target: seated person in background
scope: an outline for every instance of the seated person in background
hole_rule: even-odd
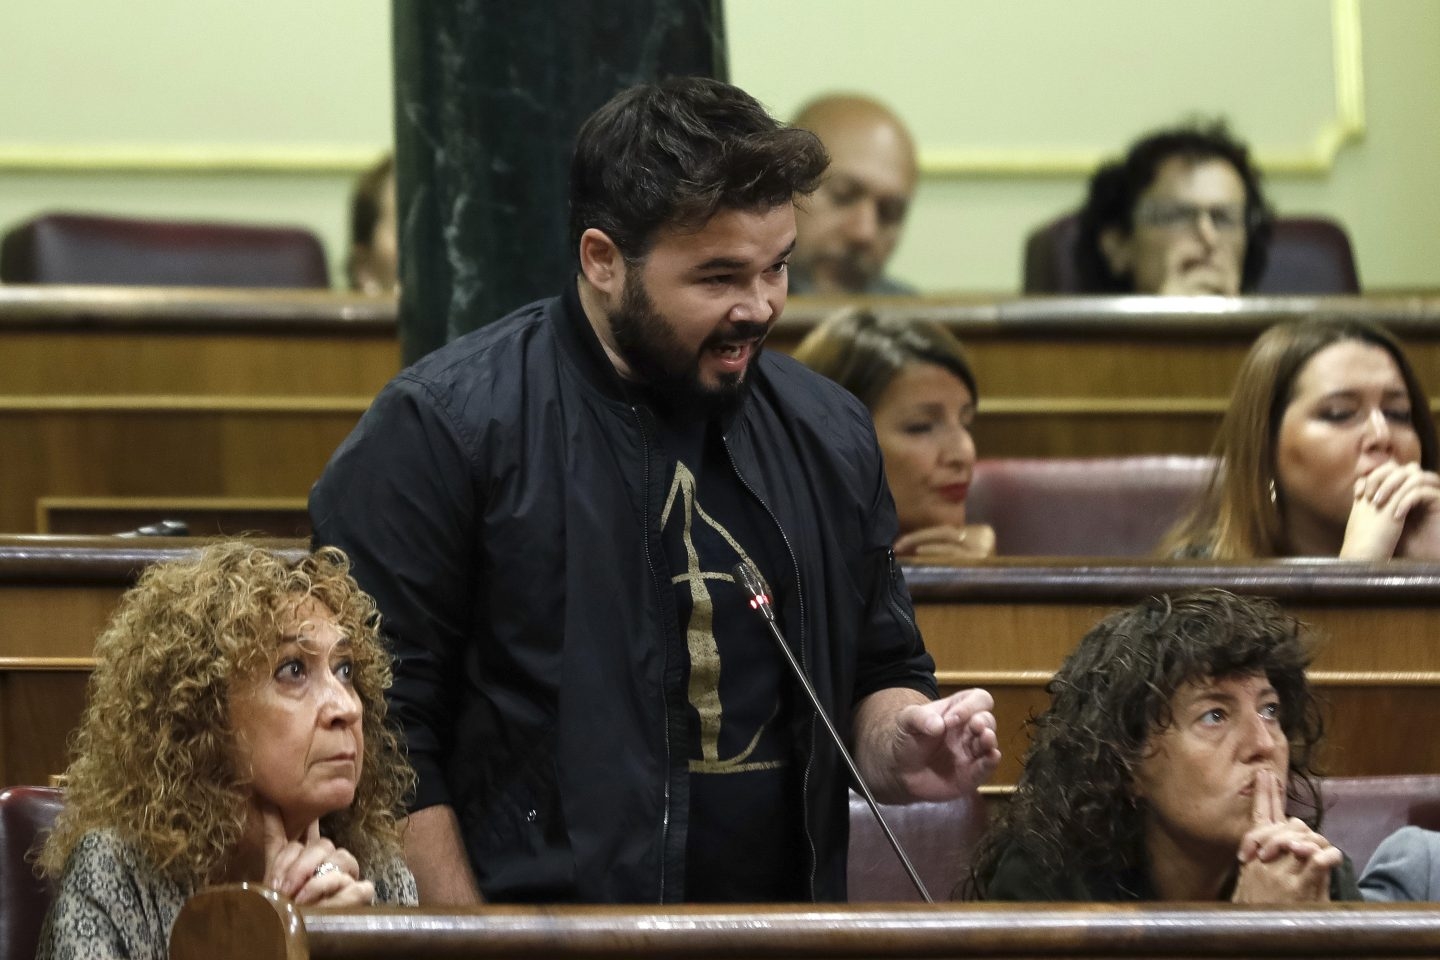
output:
[[[1086,202],[1080,214],[1075,254],[1084,289],[1102,292],[1173,295],[1236,295],[1255,286],[1264,270],[1273,217],[1263,197],[1258,173],[1251,164],[1246,147],[1232,138],[1222,124],[1182,127],[1152,133],[1133,145],[1124,159],[1101,167],[1091,180]]]
[[[813,132],[822,142],[831,161],[819,188],[807,201],[797,204],[797,241],[790,264],[790,294],[914,294],[914,288],[885,276],[884,270],[899,240],[918,176],[914,143],[901,121],[884,105],[862,96],[837,94],[820,97],[803,107],[791,125]]]
[[[1274,326],[1260,336],[1244,360],[1216,442],[1217,467],[1197,509],[1166,538],[1161,551],[1171,555],[1240,559],[1297,556],[1379,560],[1393,557],[1440,558],[1440,477],[1436,476],[1437,437],[1428,401],[1399,343],[1382,328],[1363,321],[1314,319]]]
[[[1434,902],[1440,899],[1440,833],[1414,826],[1406,826],[1396,831],[1379,844],[1360,878],[1359,887],[1364,900],[1376,902]]]
[[[358,179],[351,196],[350,221],[350,247],[346,265],[349,289],[371,295],[388,295],[398,292],[398,257],[396,184],[393,153],[387,153]]]
[[[151,566],[126,595],[98,642],[87,708],[73,741],[64,808],[38,862],[59,889],[43,931],[38,957],[167,957],[170,928],[187,898],[204,885],[246,881],[268,885],[301,905],[415,904],[415,882],[403,862],[397,817],[413,779],[396,735],[384,725],[390,661],[380,642],[375,604],[351,580],[345,555],[332,547],[293,562],[246,543],[210,545],[191,559]]]
[[[894,546],[896,554],[913,562],[938,564],[988,557],[995,553],[995,536],[991,526],[966,524],[966,502],[977,454],[970,431],[979,397],[976,382],[959,342],[941,323],[919,320],[882,322],[869,312],[856,310],[837,314],[811,332],[796,349],[795,358],[845,387],[869,407],[882,453],[887,481],[896,503],[900,535]]]
[[[972,883],[983,899],[1021,901],[1226,901],[1271,904],[1360,899],[1349,861],[1305,822],[1284,816],[1287,796],[1313,809],[1317,795],[1309,763],[1321,732],[1320,718],[1304,673],[1311,659],[1299,623],[1269,602],[1212,590],[1172,600],[1162,596],[1113,614],[1089,632],[1047,686],[1053,703],[1032,725],[1032,743],[1014,796],[977,850]]]

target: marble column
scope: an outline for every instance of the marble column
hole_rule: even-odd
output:
[[[396,147],[402,291],[399,322],[406,363],[535,299],[556,294],[575,270],[567,240],[568,166],[575,133],[583,119],[626,86],[671,75],[726,76],[721,0],[393,0],[396,94]]]

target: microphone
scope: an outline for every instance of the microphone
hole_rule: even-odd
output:
[[[765,621],[784,658],[828,732],[868,805],[871,812],[918,892],[927,903],[934,903],[933,899],[900,843],[881,813],[878,805],[839,733],[824,709],[813,686],[793,654],[778,626],[768,589],[759,571],[751,561],[744,560],[734,566],[732,573],[736,581],[750,597],[749,605],[760,614]]]

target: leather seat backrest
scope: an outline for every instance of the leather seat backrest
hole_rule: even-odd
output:
[[[19,786],[0,791],[0,960],[30,960],[34,957],[43,920],[53,897],[49,884],[36,875],[31,855],[41,837],[53,824],[63,806],[63,792],[54,788]]]
[[[1320,295],[1360,293],[1360,285],[1352,247],[1345,229],[1336,221],[1322,217],[1277,217],[1274,222],[1266,268],[1252,292],[1259,295],[1300,294]],[[1078,216],[1072,212],[1033,229],[1024,243],[1023,291],[1028,294],[1077,294],[1102,292],[1083,282],[1075,263],[1075,248],[1079,238]]]
[[[998,554],[1009,556],[1146,556],[1154,553],[1161,537],[1185,514],[1207,482],[1214,461],[1207,457],[1179,456],[1136,456],[1088,458],[996,458],[977,461],[968,501],[967,521],[994,526]]]
[[[1320,832],[1333,844],[1348,854],[1358,871],[1363,869],[1382,840],[1403,826],[1417,826],[1432,830],[1440,830],[1440,775],[1409,775],[1342,778],[1327,778],[1320,783],[1324,812]]]
[[[321,242],[311,231],[295,228],[51,213],[11,229],[0,243],[0,280],[9,283],[305,288],[329,287],[328,267]]]
[[[882,812],[934,900],[940,902],[950,898],[952,891],[968,874],[973,852],[987,826],[987,808],[983,799],[976,795],[942,803],[917,803],[900,806],[881,806]],[[923,901],[862,797],[852,791],[850,795],[850,845],[848,859],[848,886],[850,902],[898,902]]]

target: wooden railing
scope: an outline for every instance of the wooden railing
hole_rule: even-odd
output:
[[[332,452],[400,363],[394,301],[323,292],[22,286],[0,286],[0,465],[0,532],[36,532],[46,513],[39,501],[63,499],[71,512],[137,509],[181,509],[196,501],[302,499]],[[949,324],[966,343],[980,381],[981,403],[975,433],[982,456],[1066,456],[1207,452],[1240,360],[1259,331],[1279,320],[1321,314],[1365,317],[1385,323],[1404,337],[1423,383],[1440,389],[1440,296],[1396,298],[1040,298],[974,302],[949,298],[875,300],[880,313],[931,317]],[[843,302],[794,298],[771,336],[771,347],[786,350]]]
[[[1361,904],[1277,908],[1195,905],[1015,905],[953,904],[929,906],[758,905],[658,907],[487,907],[448,910],[388,908],[325,910],[298,908],[272,892],[242,885],[203,892],[186,904],[171,934],[171,960],[229,960],[233,958],[380,960],[387,958],[571,958],[629,960],[641,958],[777,960],[781,958],[1027,958],[1254,957],[1359,958],[1440,956],[1440,906]]]
[[[1004,757],[994,780],[999,784],[1014,783],[1028,739],[1023,722],[1049,705],[1044,685],[1078,641],[1106,612],[1149,596],[1216,586],[1246,595],[1272,597],[1310,626],[1317,645],[1312,677],[1327,720],[1322,767],[1335,776],[1440,772],[1440,742],[1385,732],[1407,730],[1440,710],[1440,565],[1405,561],[1371,564],[1319,560],[1239,563],[1127,561],[1075,558],[997,560],[960,568],[911,568],[905,573],[917,606],[917,617],[945,690],[982,685],[994,695]]]
[[[907,571],[919,622],[945,690],[984,685],[996,698],[1004,758],[994,783],[1014,783],[1027,742],[1023,720],[1048,705],[1044,684],[1083,634],[1109,610],[1150,595],[1218,585],[1241,593],[1274,597],[1313,627],[1319,643],[1312,678],[1327,709],[1327,746],[1322,757],[1325,773],[1348,776],[1440,772],[1440,741],[1404,735],[1440,713],[1440,565],[1398,561],[1374,565],[1319,561],[1224,564],[1075,559],[994,561],[962,568],[912,568]],[[123,590],[145,564],[178,556],[198,541],[101,538],[0,537],[0,783],[41,783],[64,766],[64,740],[79,718],[95,640]],[[286,541],[288,549],[303,550],[304,542]]]

